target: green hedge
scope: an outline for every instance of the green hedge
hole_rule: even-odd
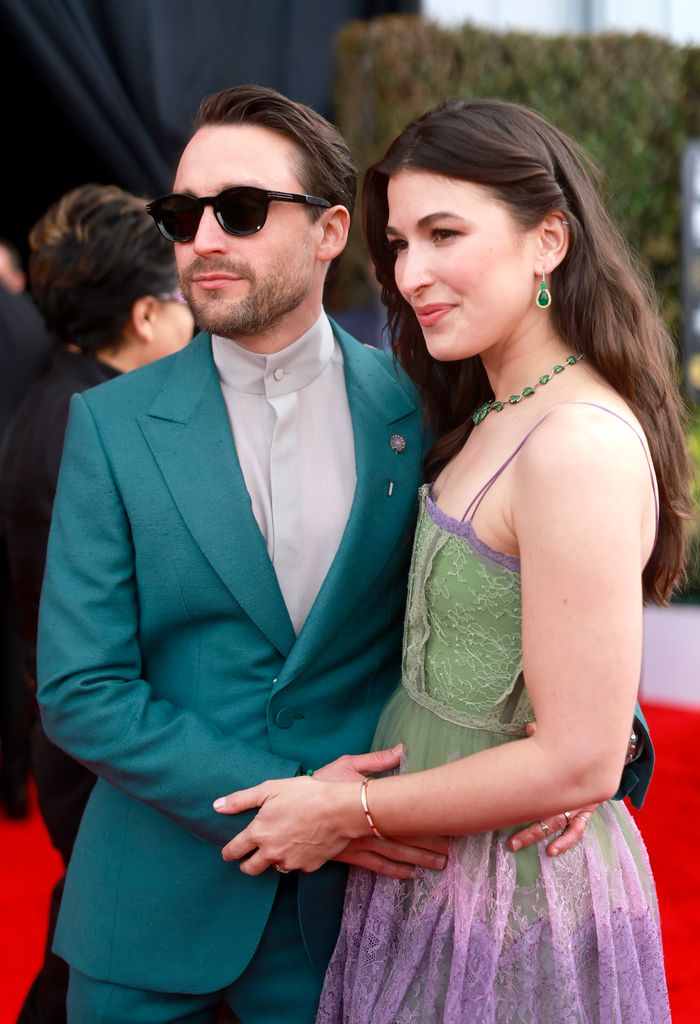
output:
[[[639,252],[657,284],[667,322],[677,338],[681,321],[680,276],[680,157],[687,139],[700,134],[700,48],[680,48],[655,36],[617,34],[545,36],[512,32],[496,33],[466,25],[452,29],[442,28],[419,17],[390,17],[347,25],[337,38],[336,121],[355,155],[361,172],[384,152],[389,142],[412,118],[450,97],[496,96],[531,106],[555,122],[589,150],[605,172],[610,209],[632,245]],[[356,228],[339,281],[346,302],[360,299],[366,286],[366,261]],[[700,416],[696,411],[691,443],[700,482]],[[700,596],[700,571],[695,570],[690,590]],[[700,552],[700,534],[696,526],[697,548]]]
[[[696,516],[700,517],[700,406],[696,406],[692,413],[689,434],[689,448],[695,469],[695,475],[693,483],[693,490],[695,502]],[[689,586],[681,598],[700,603],[700,523],[697,518],[693,526],[693,540],[689,570]]]

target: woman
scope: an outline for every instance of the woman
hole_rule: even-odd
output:
[[[33,684],[36,674],[37,619],[48,537],[71,396],[183,348],[192,338],[194,319],[179,291],[172,247],[154,231],[144,200],[114,186],[85,184],[65,194],[47,210],[30,232],[30,278],[35,302],[59,343],[49,370],[32,385],[7,428],[0,460],[0,512],[12,568],[13,584],[27,647],[27,673]],[[82,814],[95,780],[93,774],[48,740],[38,720],[34,727],[32,757],[41,811],[52,841],[67,867]],[[51,941],[63,889],[63,877],[53,890],[45,961],[27,996],[20,1020],[64,1020],[68,973],[67,964],[51,952]]]
[[[624,805],[611,802],[625,757],[640,673],[643,598],[664,602],[683,569],[688,469],[670,341],[637,270],[584,170],[588,160],[566,135],[530,110],[494,100],[446,103],[409,126],[365,177],[365,235],[383,292],[397,356],[422,393],[428,418],[441,436],[428,457],[409,587],[402,684],[383,713],[374,742],[379,748],[404,743],[404,769],[399,776],[361,783],[307,779],[274,781],[225,799],[222,811],[261,808],[251,824],[224,851],[229,858],[251,855],[240,867],[252,875],[266,868],[313,870],[352,838],[369,833],[454,836],[445,872],[418,871],[413,881],[391,880],[356,871],[349,882],[341,934],[326,980],[318,1020],[369,1024],[456,1022],[654,1022],[669,1018],[654,886],[643,844]],[[517,824],[552,814],[603,801],[588,823],[583,840],[562,858],[546,857],[542,844],[513,852],[506,843]],[[535,716],[538,730],[528,736],[524,725]]]

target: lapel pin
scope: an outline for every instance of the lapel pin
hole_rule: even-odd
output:
[[[399,434],[393,434],[389,440],[389,444],[393,452],[397,455],[405,451],[407,443],[405,438]]]
[[[388,489],[387,493],[388,497],[391,497],[393,493],[394,486],[394,482],[390,481],[388,485]]]

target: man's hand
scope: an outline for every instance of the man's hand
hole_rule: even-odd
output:
[[[364,754],[350,755],[343,755],[332,762],[314,771],[313,777],[319,780],[327,782],[348,782],[361,781],[368,774],[376,774],[391,771],[399,766],[403,750],[403,746],[399,744],[395,748],[382,750]]]
[[[364,868],[389,877],[409,879],[415,876],[415,866],[441,870],[445,867],[448,848],[447,839],[423,837],[419,839],[403,837],[399,839],[389,838],[379,839],[373,835],[352,840],[333,860]],[[344,755],[314,772],[314,778],[324,781],[361,781],[365,774],[377,774],[393,770],[399,765],[403,748],[400,744],[395,748],[357,755]]]
[[[508,841],[508,846],[513,852],[542,841],[560,831],[564,830],[555,840],[547,844],[546,851],[548,856],[554,857],[569,850],[583,837],[588,821],[598,805],[593,804],[567,812],[563,812],[533,823],[511,836]],[[529,737],[535,734],[536,722],[526,724],[526,731]]]
[[[410,879],[415,876],[415,867],[421,867],[442,870],[447,863],[448,839],[421,837],[422,838],[403,837],[396,839],[369,836],[351,840],[342,852],[334,857],[334,860],[368,869],[382,875],[395,878]]]
[[[409,879],[415,876],[415,866],[442,870],[447,863],[448,839],[423,837],[378,838],[373,835],[351,840],[345,848],[333,860],[364,868],[389,877]],[[361,781],[365,774],[377,774],[393,770],[399,765],[403,748],[400,744],[395,748],[358,755],[344,755],[314,772],[314,778],[324,781]]]

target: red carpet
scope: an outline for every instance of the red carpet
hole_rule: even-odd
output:
[[[698,1024],[700,1017],[700,875],[698,868],[698,851],[700,847],[700,774],[692,762],[700,741],[700,713],[655,705],[644,708],[654,742],[657,760],[648,799],[643,810],[634,813],[646,843],[656,881],[660,907],[666,969],[674,1024]]]
[[[62,872],[62,859],[51,846],[32,793],[32,814],[27,821],[12,821],[0,816],[0,845],[2,859],[3,877],[0,889],[0,932],[3,953],[0,959],[0,1024],[14,1024],[27,990],[43,959],[50,891]]]
[[[647,806],[635,815],[647,844],[657,884],[661,913],[666,965],[674,1024],[698,1024],[700,1013],[700,881],[697,865],[700,846],[700,775],[697,764],[700,741],[700,713],[659,706],[645,707],[657,754],[657,765]],[[50,889],[60,872],[60,859],[50,846],[35,806],[28,822],[14,823],[0,817],[0,845],[4,874],[0,897],[0,932],[4,954],[0,959],[0,1024],[13,1024],[28,986],[41,962]]]

